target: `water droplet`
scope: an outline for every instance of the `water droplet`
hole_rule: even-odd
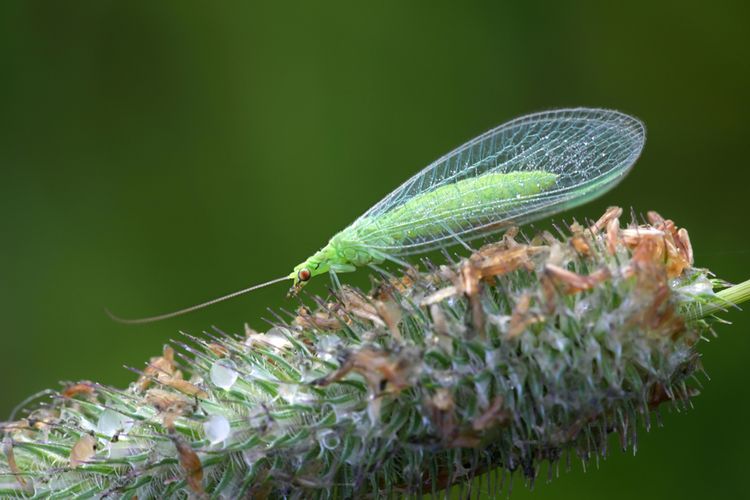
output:
[[[203,425],[203,427],[206,437],[213,445],[224,441],[229,436],[231,429],[228,419],[222,415],[212,415]]]
[[[232,387],[238,377],[238,374],[236,370],[236,366],[233,361],[226,359],[218,359],[212,366],[210,370],[210,377],[213,384],[223,389],[227,390]]]

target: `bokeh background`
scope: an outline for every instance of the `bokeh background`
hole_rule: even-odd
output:
[[[431,160],[494,125],[528,112],[566,106],[603,106],[640,116],[648,126],[647,148],[633,172],[616,190],[564,217],[596,217],[610,204],[660,212],[690,230],[698,262],[731,282],[750,278],[748,219],[748,112],[750,108],[750,13],[747,2],[401,2],[278,2],[258,8],[246,2],[50,2],[6,0],[0,6],[0,382],[0,420],[26,396],[64,380],[91,379],[124,387],[135,376],[121,366],[140,366],[180,330],[198,333],[212,325],[238,332],[245,321],[262,330],[267,308],[290,307],[283,284],[188,316],[143,327],[123,327],[104,316],[104,306],[131,317],[164,312],[284,274],[346,224]],[[642,433],[637,457],[614,450],[598,471],[582,472],[579,464],[549,485],[540,483],[532,493],[516,483],[513,498],[740,498],[747,493],[750,311],[727,313],[734,325],[717,327],[719,338],[701,346],[711,381],[687,414],[665,414],[665,428]]]

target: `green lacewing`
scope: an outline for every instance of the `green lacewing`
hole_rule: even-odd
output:
[[[132,320],[116,319],[126,323],[145,323],[177,316],[285,280],[292,280],[293,284],[290,294],[295,295],[315,275],[350,272],[364,266],[375,266],[386,261],[406,264],[401,258],[485,236],[513,225],[524,224],[587,202],[611,189],[626,175],[641,153],[645,139],[644,123],[635,118],[617,111],[601,109],[576,108],[547,111],[520,117],[488,131],[438,159],[412,177],[340,232],[334,235],[324,247],[294,268],[290,274],[195,306],[162,315]]]

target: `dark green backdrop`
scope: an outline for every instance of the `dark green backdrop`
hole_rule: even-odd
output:
[[[139,366],[180,330],[199,332],[213,323],[234,332],[245,322],[262,329],[266,307],[288,306],[282,285],[191,315],[146,327],[127,327],[112,323],[102,312],[106,305],[125,315],[152,315],[283,274],[370,205],[440,154],[504,120],[533,111],[564,106],[604,106],[642,117],[649,129],[646,150],[633,172],[613,193],[566,216],[595,217],[609,204],[660,211],[690,229],[698,264],[731,281],[750,278],[750,238],[747,231],[750,70],[747,2],[440,2],[311,2],[260,8],[226,2],[47,2],[7,0],[0,7],[0,223],[1,419],[25,396],[63,380],[87,378],[124,386],[134,377],[122,365]],[[747,492],[750,311],[726,314],[735,326],[718,328],[719,338],[702,347],[711,381],[688,414],[666,414],[666,428],[642,434],[637,457],[615,451],[597,471],[575,471],[531,493],[516,485],[513,498],[737,498]]]

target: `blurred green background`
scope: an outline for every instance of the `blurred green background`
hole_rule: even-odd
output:
[[[460,143],[506,120],[532,111],[567,106],[602,106],[632,113],[647,122],[647,149],[629,178],[605,197],[564,216],[597,217],[608,204],[659,211],[690,230],[698,264],[733,282],[750,278],[750,237],[747,230],[748,116],[750,109],[750,13],[747,2],[386,2],[312,2],[254,7],[245,2],[98,2],[4,1],[0,7],[0,217],[1,419],[24,397],[63,380],[88,379],[124,386],[135,377],[121,365],[140,366],[180,330],[198,333],[211,325],[238,332],[245,321],[262,330],[267,307],[292,307],[283,284],[188,316],[143,327],[115,325],[102,313],[105,306],[130,317],[164,312],[281,275],[414,172]],[[665,414],[666,428],[642,434],[637,457],[614,450],[598,471],[574,471],[530,493],[517,483],[513,498],[736,498],[746,494],[750,441],[746,433],[749,398],[750,311],[726,314],[735,325],[718,327],[719,338],[701,347],[711,381],[688,414]]]

